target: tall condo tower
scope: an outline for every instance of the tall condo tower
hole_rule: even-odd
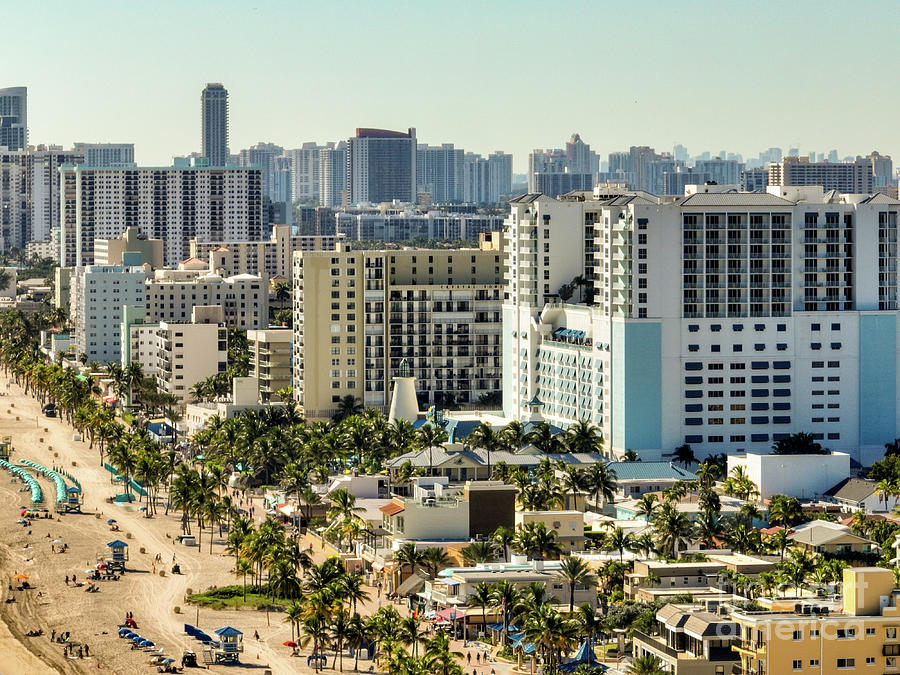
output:
[[[0,147],[5,147],[10,150],[24,150],[27,145],[27,87],[11,87],[9,88],[0,88]]]
[[[202,153],[208,160],[210,166],[224,167],[228,159],[228,92],[221,83],[209,83],[204,89],[201,96],[202,112]]]

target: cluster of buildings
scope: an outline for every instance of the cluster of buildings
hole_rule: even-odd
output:
[[[536,399],[546,419],[563,427],[585,418],[599,426],[614,455],[632,449],[647,458],[686,443],[699,455],[763,449],[797,431],[807,431],[828,448],[850,452],[863,465],[881,457],[884,443],[898,436],[896,228],[899,201],[884,194],[846,194],[813,186],[770,186],[765,193],[745,193],[732,186],[697,186],[681,197],[663,197],[601,185],[592,192],[574,192],[556,199],[534,193],[514,199],[504,232],[505,280],[502,338],[504,413],[517,420],[530,413]]]

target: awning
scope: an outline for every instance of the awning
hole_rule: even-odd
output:
[[[296,511],[295,507],[289,503],[283,503],[276,506],[276,510],[289,517],[292,517]]]
[[[398,502],[392,502],[379,508],[379,510],[388,515],[388,516],[392,516],[405,510],[405,507],[401,504],[396,503]]]
[[[374,571],[378,572],[384,569],[384,565],[376,562],[371,564]]]
[[[451,621],[451,615],[455,612],[455,620],[460,620],[466,616],[466,609],[449,608],[437,612],[437,617],[442,620],[447,621]]]
[[[460,584],[461,582],[457,580],[449,579],[448,579],[441,582],[448,586],[455,586]]]

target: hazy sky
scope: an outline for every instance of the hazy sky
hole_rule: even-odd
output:
[[[15,12],[7,12],[1,45],[6,79],[0,86],[28,86],[30,142],[69,145],[74,141],[135,142],[138,164],[168,164],[172,156],[200,149],[200,93],[206,82],[224,82],[230,97],[230,145],[232,152],[264,140],[295,148],[302,142],[346,139],[360,126],[402,129],[414,125],[421,143],[451,142],[467,150],[486,154],[498,148],[514,154],[515,171],[523,171],[531,148],[560,147],[575,130],[600,154],[644,144],[668,151],[678,141],[692,152],[728,150],[751,156],[770,146],[823,152],[836,147],[841,156],[877,150],[900,155],[897,78],[900,2],[890,0],[853,3],[818,1],[694,2],[690,0],[561,2],[502,1],[413,2],[166,0],[119,2],[41,0],[15,3]]]

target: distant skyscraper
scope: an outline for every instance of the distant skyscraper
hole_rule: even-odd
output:
[[[876,151],[872,151],[866,158],[872,165],[874,184],[877,187],[886,187],[894,182],[892,157],[889,155],[882,155]]]
[[[595,152],[591,151],[590,146],[581,139],[579,133],[574,133],[566,145],[566,153],[569,164],[569,173],[587,173],[592,174],[595,178],[599,168],[599,161]]]
[[[273,179],[275,157],[281,156],[285,149],[272,143],[258,143],[250,148],[241,150],[239,164],[244,167],[259,166],[262,170],[263,194],[273,201],[282,201],[274,198]]]
[[[785,186],[798,185],[819,185],[828,190],[837,190],[843,193],[871,193],[873,189],[873,166],[870,159],[861,157],[852,162],[831,163],[827,162],[817,163],[810,162],[805,156],[801,158],[790,156],[785,158],[779,163],[770,163],[768,167],[769,173],[769,184]]]
[[[502,196],[512,194],[512,155],[501,151],[497,151],[488,156],[489,168],[489,184],[488,197],[490,202],[498,202]]]
[[[21,150],[27,146],[27,87],[12,87],[0,89],[0,148],[5,147],[10,150]]]
[[[417,149],[415,129],[411,128],[406,132],[366,128],[359,128],[348,144],[348,183],[350,204],[389,202],[395,200],[414,203],[416,199],[416,159]]]
[[[695,163],[695,171],[708,174],[709,179],[721,185],[737,185],[740,181],[741,177],[741,173],[745,168],[744,164],[734,160],[729,160],[718,158],[704,161],[699,161]]]
[[[419,144],[417,150],[416,168],[417,176],[417,192],[426,192],[431,194],[433,203],[441,203],[458,202],[464,199],[463,183],[464,179],[464,150],[455,148],[452,143],[439,146],[430,146],[426,144]]]
[[[135,167],[134,156],[134,143],[88,143],[76,142],[73,147],[74,151],[84,155],[84,163],[90,166],[99,167]]]
[[[342,140],[339,144],[329,143],[326,147],[319,150],[319,202],[322,207],[337,207],[342,205],[342,194],[347,188],[347,143]]]
[[[687,148],[681,144],[676,144],[673,149],[673,155],[675,159],[682,162],[686,162],[689,158],[689,154]]]
[[[291,157],[293,186],[292,197],[294,202],[314,203],[320,199],[320,184],[321,178],[319,153],[322,147],[315,142],[306,142],[298,149],[289,150],[287,154]],[[346,163],[341,168],[342,172],[346,173]]]
[[[228,92],[221,83],[208,83],[201,96],[202,114],[202,155],[207,158],[210,166],[220,167],[225,165],[228,161]]]

